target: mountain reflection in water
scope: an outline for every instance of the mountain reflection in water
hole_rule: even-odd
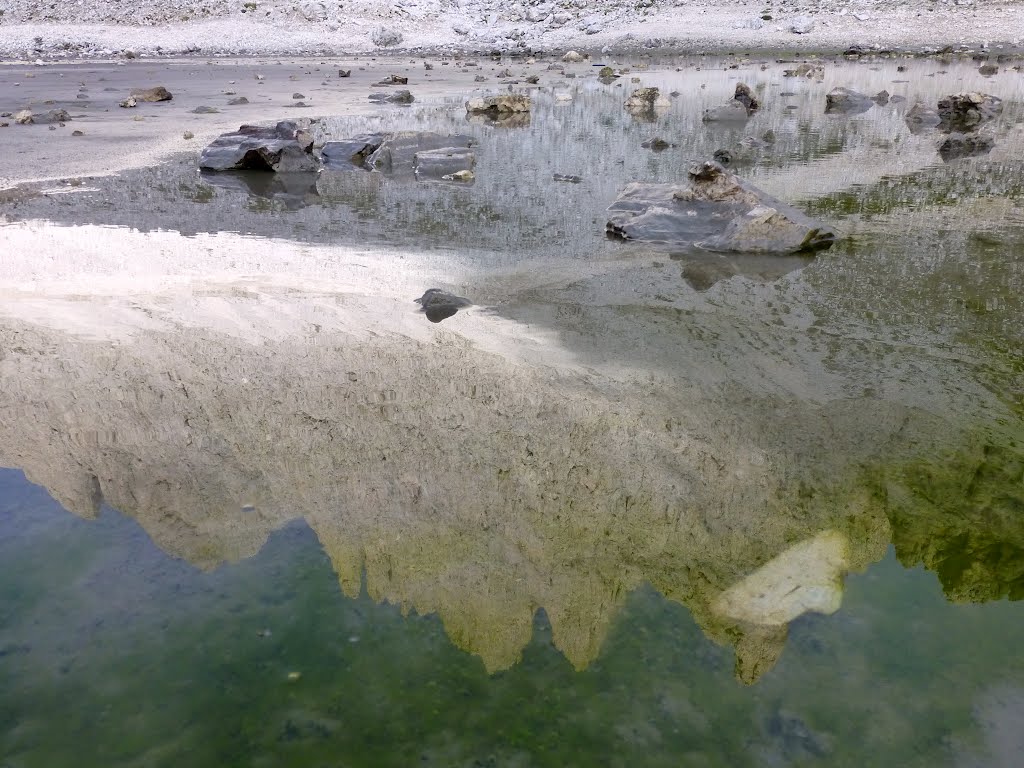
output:
[[[38,196],[13,205],[0,233],[7,247],[0,273],[0,465],[15,468],[92,526],[46,514],[33,490],[7,473],[3,502],[13,533],[0,539],[0,607],[18,621],[0,622],[0,682],[33,694],[31,716],[0,694],[0,744],[31,766],[54,673],[38,658],[61,658],[56,677],[84,687],[75,660],[100,658],[91,696],[109,702],[153,674],[190,723],[169,755],[207,749],[208,764],[289,759],[286,744],[320,760],[342,738],[357,765],[566,765],[613,739],[643,764],[782,765],[864,765],[883,751],[899,765],[1009,765],[1024,673],[1013,649],[1024,637],[1018,606],[1024,575],[1024,489],[1021,243],[1020,81],[1000,80],[1005,108],[990,155],[944,164],[930,136],[910,133],[897,106],[826,120],[815,105],[831,83],[799,82],[800,110],[770,98],[750,132],[774,131],[776,147],[741,171],[771,192],[828,219],[847,237],[816,259],[723,257],[605,241],[602,210],[630,176],[663,180],[741,134],[697,122],[736,72],[645,74],[693,95],[653,119],[682,143],[679,152],[639,153],[650,127],[621,112],[621,93],[581,86],[570,104],[542,97],[528,125],[496,128],[439,105],[405,110],[427,129],[478,131],[481,159],[472,189],[394,181],[370,172],[308,178],[197,178],[191,162],[132,172],[72,201]],[[428,324],[410,299],[431,286],[475,306]],[[836,67],[846,80],[873,93],[896,72]],[[91,764],[127,764],[159,745],[132,742],[114,757],[99,749]],[[82,740],[103,726],[86,706],[74,731]],[[101,651],[130,641],[148,650],[111,661]],[[778,71],[742,73],[771,95]],[[905,95],[932,98],[950,82],[928,81]],[[380,722],[396,730],[376,744],[357,741]],[[207,729],[204,712],[230,711],[220,732]],[[478,755],[490,740],[503,746],[491,764]],[[580,173],[580,184],[557,184],[552,173]],[[116,513],[136,521],[167,560]],[[751,687],[723,685],[721,667]],[[127,732],[153,734],[141,714]],[[512,185],[503,162],[532,184]],[[578,738],[561,740],[547,718]]]

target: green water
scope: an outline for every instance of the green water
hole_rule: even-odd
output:
[[[530,121],[514,129],[466,120],[459,96],[367,117],[333,116],[323,129],[341,134],[406,127],[471,133],[481,142],[474,186],[448,186],[356,173],[250,183],[197,176],[194,157],[10,199],[0,213],[0,480],[0,768],[155,766],[1018,766],[1024,744],[1024,508],[1024,201],[1020,187],[1024,94],[1013,70],[983,80],[971,63],[873,62],[829,64],[824,82],[781,78],[782,65],[744,61],[734,69],[682,61],[680,69],[641,70],[643,82],[681,93],[666,112],[643,122],[622,111],[622,89],[581,77],[568,103],[539,88]],[[738,174],[837,228],[841,241],[813,258],[722,255],[610,241],[603,236],[604,210],[628,180],[670,181],[720,146],[736,149]],[[911,132],[903,119],[908,105],[972,87],[1004,97],[990,154],[942,163],[934,134]],[[744,128],[701,124],[700,112],[727,97],[741,77],[766,104]],[[835,84],[905,97],[853,117],[822,115],[823,94]],[[437,325],[411,301],[430,286],[451,290],[474,304]],[[746,157],[742,140],[771,132],[773,148]],[[680,145],[660,154],[638,148],[656,132]],[[581,174],[580,184],[554,183],[552,173]]]
[[[939,765],[975,751],[989,764],[988,748],[1021,721],[1024,624],[1014,603],[954,604],[945,599],[935,573],[899,566],[891,552],[865,574],[849,576],[842,609],[832,617],[807,616],[794,622],[780,663],[751,688],[733,680],[731,652],[708,641],[685,609],[645,586],[630,595],[595,661],[578,673],[551,644],[550,627],[540,612],[520,665],[489,677],[479,660],[453,647],[436,617],[402,616],[396,607],[342,595],[329,562],[308,529],[294,524],[275,534],[257,556],[204,574],[157,551],[135,524],[109,509],[94,523],[74,519],[16,473],[4,471],[1,558],[3,565],[1,747],[9,766],[109,765],[519,765]],[[994,727],[985,702],[1016,686]]]

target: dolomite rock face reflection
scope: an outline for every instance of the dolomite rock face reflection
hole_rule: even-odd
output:
[[[533,613],[542,606],[550,617],[555,643],[578,669],[596,657],[609,624],[626,595],[645,581],[689,607],[710,636],[737,645],[740,676],[751,681],[775,662],[786,636],[783,620],[770,625],[714,608],[716,597],[790,545],[829,529],[849,543],[848,567],[859,568],[882,556],[889,537],[887,522],[866,497],[841,491],[809,500],[796,492],[787,459],[752,443],[740,420],[710,400],[694,404],[691,393],[644,393],[632,382],[594,386],[585,370],[526,364],[477,347],[458,334],[418,323],[420,338],[381,326],[382,318],[409,314],[407,299],[364,306],[350,297],[337,297],[338,307],[289,307],[304,314],[304,335],[284,334],[265,318],[288,316],[286,307],[254,298],[229,301],[235,321],[257,335],[177,328],[166,318],[114,343],[6,320],[3,333],[0,463],[19,467],[78,515],[95,515],[101,499],[137,519],[160,547],[205,569],[256,553],[274,527],[303,516],[318,534],[348,595],[357,594],[363,573],[370,596],[421,612],[438,612],[451,638],[494,671],[516,663],[531,634]],[[857,414],[829,407],[797,416],[821,427],[844,424]],[[192,311],[224,311],[223,297],[206,297]]]

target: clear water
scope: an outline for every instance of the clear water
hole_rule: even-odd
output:
[[[303,765],[350,766],[780,765],[1015,766],[1024,747],[1024,613],[1024,469],[1022,95],[1018,72],[983,78],[968,64],[830,64],[823,82],[782,78],[783,67],[700,62],[639,76],[680,96],[651,123],[622,112],[623,89],[582,80],[539,91],[529,125],[501,128],[466,120],[457,99],[329,122],[339,135],[384,127],[473,132],[482,141],[475,185],[462,187],[358,174],[282,181],[273,189],[227,186],[195,174],[194,158],[5,202],[0,303],[0,466],[0,564],[0,766]],[[837,227],[845,239],[814,259],[715,256],[605,240],[603,211],[627,180],[673,180],[697,159],[771,129],[775,144],[736,167],[746,179]],[[943,164],[934,133],[910,133],[902,115],[914,101],[977,88],[1005,99],[991,154]],[[765,108],[742,129],[702,125],[701,110],[724,100],[738,79],[760,88]],[[847,118],[822,115],[825,91],[837,84],[908,99]],[[430,286],[454,291],[477,305],[434,326],[411,301]],[[679,145],[658,154],[639,147],[656,134]],[[553,182],[552,173],[580,174],[581,184]]]

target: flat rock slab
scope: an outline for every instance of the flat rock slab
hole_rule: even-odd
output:
[[[201,169],[214,171],[249,170],[284,172],[313,171],[318,169],[319,165],[311,153],[312,147],[312,137],[295,122],[283,121],[272,127],[242,125],[236,132],[221,135],[202,151],[199,164]]]
[[[384,142],[389,134],[363,134],[350,139],[325,142],[321,149],[321,161],[324,168],[328,170],[366,170],[365,162]]]
[[[366,166],[370,169],[388,173],[410,173],[415,171],[417,164],[417,156],[423,153],[432,153],[440,150],[451,151],[468,149],[476,144],[476,140],[471,136],[459,134],[453,135],[445,135],[428,132],[398,132],[386,135],[385,140],[366,160]],[[465,168],[465,164],[458,167]]]
[[[714,251],[746,253],[794,253],[812,251],[829,247],[836,239],[836,232],[789,205],[770,196],[713,162],[707,162],[691,169],[687,182],[682,184],[633,183],[628,185],[610,207],[606,231],[611,235],[625,239],[687,247],[692,246]]]

